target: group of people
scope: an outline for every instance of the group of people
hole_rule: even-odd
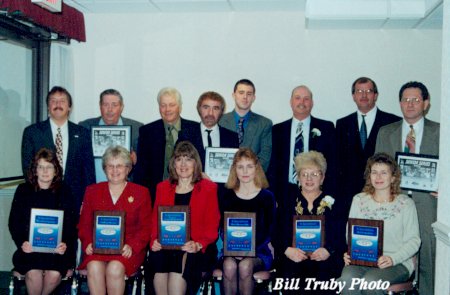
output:
[[[124,291],[124,277],[133,274],[142,264],[146,264],[146,279],[158,294],[192,294],[196,292],[203,274],[215,267],[223,267],[225,294],[253,294],[252,274],[257,270],[270,269],[276,262],[279,276],[285,278],[315,278],[322,281],[338,278],[348,287],[352,278],[360,277],[370,281],[380,279],[394,283],[406,280],[414,270],[413,259],[418,260],[420,294],[433,294],[434,276],[435,240],[431,227],[436,218],[436,194],[410,192],[409,196],[400,190],[400,170],[394,159],[396,151],[438,156],[439,124],[425,118],[430,99],[428,91],[421,82],[407,82],[399,91],[399,101],[403,119],[377,109],[378,88],[372,79],[363,76],[354,81],[351,91],[358,110],[334,123],[311,116],[314,95],[304,84],[293,89],[290,102],[294,117],[273,127],[271,120],[250,110],[256,97],[254,84],[248,79],[238,80],[233,91],[235,110],[225,114],[225,101],[221,95],[211,91],[203,93],[198,99],[197,108],[201,123],[181,118],[182,99],[179,91],[169,87],[161,89],[157,98],[161,119],[145,125],[121,116],[124,106],[123,98],[117,90],[107,89],[100,96],[101,117],[86,120],[77,125],[69,121],[72,99],[68,91],[61,87],[54,87],[47,96],[49,118],[25,128],[22,144],[22,163],[27,182],[18,187],[11,210],[9,227],[18,249],[13,257],[14,269],[25,276],[29,294],[50,294],[68,270],[75,267],[74,254],[77,236],[81,241],[82,259],[79,269],[87,268],[89,291],[94,294],[118,294]],[[352,265],[346,249],[346,222],[349,217],[384,220],[384,241],[383,254],[378,260],[378,267],[373,268]],[[223,227],[223,212],[256,212],[256,257],[222,257],[217,261],[216,242]],[[17,214],[29,215],[30,208],[50,208],[64,210],[64,236],[54,253],[33,253],[28,237],[29,220]],[[178,250],[164,250],[158,240],[157,228],[158,206],[189,205],[191,214],[191,239]],[[124,245],[119,255],[96,254],[93,250],[93,213],[99,210],[126,211]],[[325,215],[325,243],[311,254],[294,247],[292,241],[292,218],[299,215]],[[101,159],[93,158],[89,128],[98,125],[130,125],[132,130],[131,151],[118,146],[109,147]],[[204,172],[206,147],[224,147],[237,148],[227,183],[213,183]],[[365,290],[348,290],[344,288],[343,294],[357,294]],[[312,290],[319,293],[327,290]]]

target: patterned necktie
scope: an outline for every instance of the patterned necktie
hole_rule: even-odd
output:
[[[410,125],[410,130],[406,138],[404,151],[407,153],[415,153],[416,136],[415,133],[413,126],[414,125]]]
[[[362,115],[362,122],[360,130],[360,138],[362,147],[364,150],[365,145],[367,141],[367,129],[366,125],[365,118],[366,115]]]
[[[242,117],[240,117],[238,123],[238,128],[237,133],[238,131],[239,145],[243,144],[242,143],[244,138],[244,125],[243,127],[244,122],[244,118]]]
[[[303,128],[303,123],[301,122],[299,122],[297,127],[296,134],[294,149],[294,159],[298,154],[302,153],[304,149],[303,138],[303,131],[302,126]],[[297,175],[295,167],[295,163],[293,166],[293,173],[292,178],[295,183],[297,182]]]
[[[208,143],[207,147],[212,147],[212,139],[210,133],[211,135],[212,130],[206,129],[205,132],[207,132],[207,141]]]
[[[56,153],[57,159],[61,167],[63,168],[63,144],[61,130],[58,126],[57,130],[56,139],[55,138]]]
[[[164,172],[163,176],[163,180],[167,179],[169,176],[169,162],[174,150],[174,147],[175,143],[172,131],[174,130],[174,126],[170,125],[168,127],[168,132],[166,137],[165,156]]]

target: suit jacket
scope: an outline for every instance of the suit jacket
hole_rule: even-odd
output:
[[[200,158],[202,162],[203,172],[205,167],[205,160],[206,150],[203,144],[201,128],[199,124],[198,128],[189,130],[185,132],[178,137],[178,142],[185,140],[190,141],[198,151]],[[229,148],[239,148],[239,142],[237,133],[220,126],[218,126],[219,128],[220,143],[220,147]]]
[[[349,211],[353,196],[361,192],[365,183],[364,176],[364,172],[367,160],[374,154],[376,141],[379,130],[381,127],[400,120],[401,118],[392,114],[384,112],[378,109],[376,113],[375,120],[370,133],[367,139],[364,150],[361,145],[357,111],[347,116],[337,120],[336,124],[337,156],[337,168],[339,188],[338,197],[343,208],[343,215],[347,217]]]
[[[123,124],[127,126],[131,126],[131,142],[132,148],[135,152],[137,149],[137,145],[139,132],[139,128],[144,125],[142,123],[134,120],[123,117],[121,117]],[[90,130],[92,126],[98,126],[100,122],[101,118],[102,117],[95,117],[97,118],[93,118],[87,119],[78,123],[80,125]]]
[[[268,175],[271,188],[275,193],[279,203],[289,183],[289,168],[292,163],[292,159],[290,159],[291,137],[291,130],[292,118],[273,126],[272,132],[273,136],[272,141],[272,157]],[[327,161],[327,168],[323,191],[330,194],[334,194],[335,188],[335,128],[332,122],[319,119],[311,116],[309,143],[309,151],[315,150],[322,153]],[[321,136],[314,135],[310,132],[314,129],[320,130]]]
[[[151,197],[154,204],[156,188],[157,184],[163,180],[166,138],[163,119],[160,119],[139,128],[139,135],[137,153],[137,161],[133,175],[133,181],[149,188]],[[199,128],[199,123],[181,118],[181,129],[178,136],[183,136],[183,132],[193,133],[189,130]]]
[[[265,117],[257,114],[250,111],[249,113],[248,124],[244,130],[244,137],[243,142],[239,147],[250,147],[257,155],[265,171],[267,171],[270,161],[272,150],[272,121]],[[234,112],[230,112],[223,115],[219,123],[222,126],[232,131],[236,132],[236,123],[234,117]]]
[[[217,197],[217,185],[209,180],[203,179],[194,185],[189,206],[190,210],[191,240],[202,244],[202,252],[204,253],[208,245],[215,243],[218,236],[218,231],[220,218],[220,214]],[[170,183],[168,179],[158,184],[154,209],[152,213],[152,227],[151,246],[157,237],[158,217],[158,206],[173,206],[175,203],[175,195],[176,185]]]
[[[68,121],[69,144],[66,165],[64,172],[64,180],[70,187],[76,199],[76,207],[78,213],[87,186],[95,182],[95,177],[93,153],[92,148],[91,137],[89,133],[85,128]],[[53,150],[56,154],[56,148],[54,143],[49,119],[29,126],[24,130],[22,140],[22,167],[25,177],[27,170],[31,164],[33,158],[40,149],[44,147]]]

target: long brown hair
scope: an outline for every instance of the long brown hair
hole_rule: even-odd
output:
[[[62,169],[59,163],[55,154],[52,150],[45,148],[41,148],[35,155],[29,168],[27,172],[27,177],[28,181],[32,184],[35,190],[36,191],[40,190],[39,183],[38,185],[37,168],[40,160],[42,159],[52,164],[54,168],[55,175],[51,184],[50,185],[49,190],[55,191],[61,186],[63,177]]]
[[[199,182],[202,178],[202,164],[198,152],[192,143],[188,141],[180,141],[176,146],[172,156],[169,162],[169,180],[171,184],[178,184],[179,178],[177,172],[176,174],[175,162],[176,158],[185,157],[193,159],[195,162],[194,170],[192,180],[192,184]]]
[[[371,170],[374,164],[384,164],[388,166],[394,179],[390,186],[391,200],[392,200],[401,192],[400,185],[401,179],[401,175],[399,167],[396,161],[389,155],[385,153],[377,153],[368,159],[365,170],[364,176],[366,183],[362,191],[373,196],[375,191],[375,189],[372,184],[370,176],[371,174]]]
[[[259,160],[257,156],[251,149],[243,147],[238,150],[235,155],[233,161],[232,165],[230,168],[230,173],[226,184],[225,185],[227,188],[235,190],[239,189],[240,185],[240,182],[237,176],[236,167],[238,162],[243,159],[247,159],[254,162],[256,168],[255,173],[254,183],[256,187],[264,189],[268,187],[268,182],[263,169]]]

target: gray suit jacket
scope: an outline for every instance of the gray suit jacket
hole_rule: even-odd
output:
[[[272,121],[265,117],[254,113],[250,111],[249,114],[248,124],[244,130],[244,137],[243,142],[239,147],[249,147],[256,153],[265,171],[267,171],[270,162],[272,149]],[[234,119],[234,111],[232,111],[223,115],[219,123],[222,126],[232,131],[236,132],[236,123]]]
[[[143,123],[130,119],[123,117],[121,117],[124,126],[131,126],[131,140],[132,148],[135,152],[137,149],[137,145],[139,133],[139,128],[144,125],[143,124]],[[88,129],[89,131],[92,126],[98,126],[101,119],[101,117],[95,117],[97,118],[93,118],[87,119],[78,123],[79,125],[84,127]]]

